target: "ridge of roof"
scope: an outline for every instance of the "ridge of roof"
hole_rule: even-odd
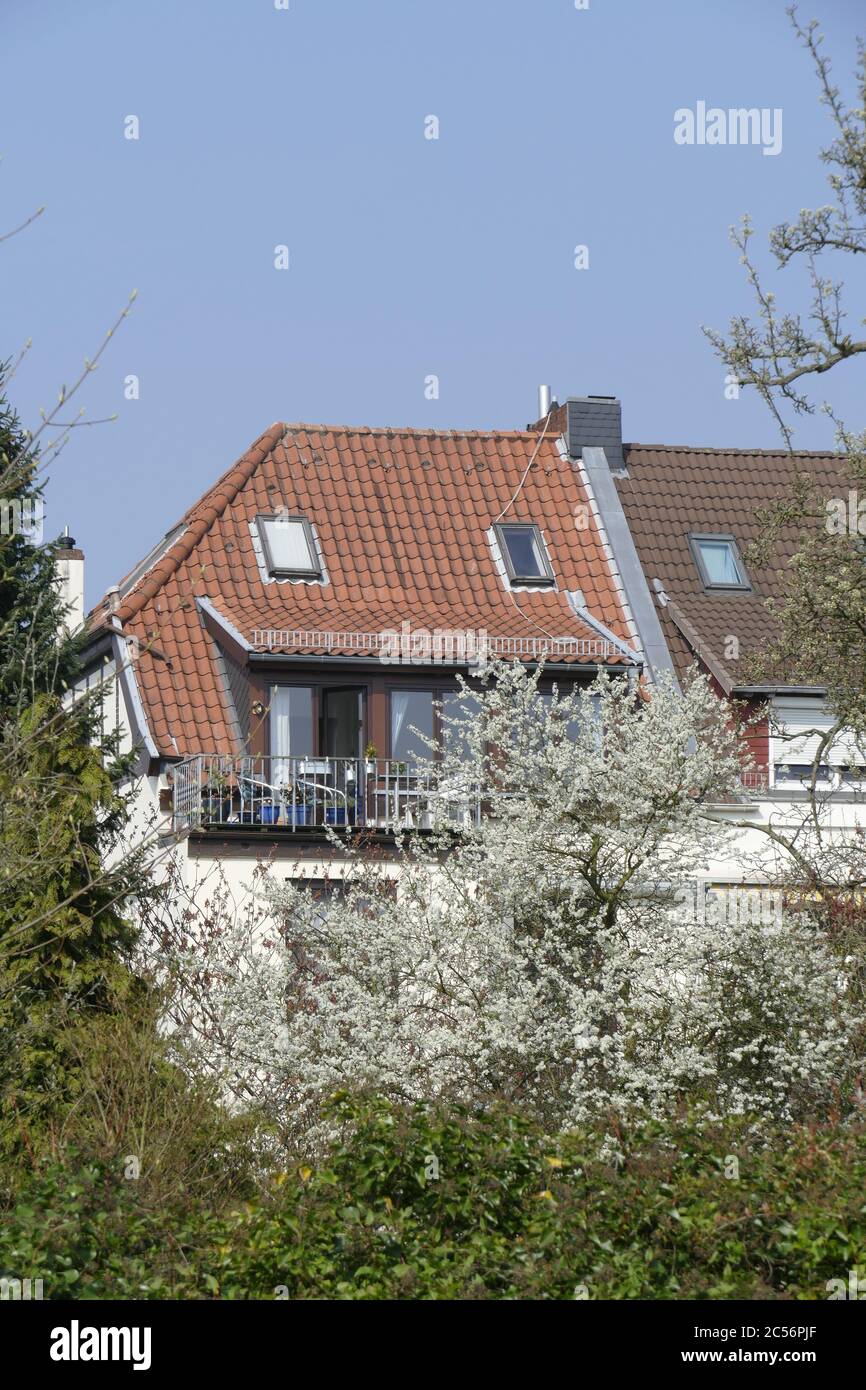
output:
[[[491,428],[486,430],[472,429],[437,429],[425,427],[397,426],[376,426],[297,422],[283,422],[282,427],[286,434],[301,431],[324,432],[336,434],[363,435],[380,435],[388,437],[406,436],[450,439],[457,438],[477,438],[494,439],[517,438],[533,439],[542,431],[535,429],[519,429]],[[556,436],[552,433],[548,437],[553,440]]]
[[[187,510],[177,524],[187,527],[182,534],[127,593],[113,613],[123,623],[137,614],[179,568],[277,445],[289,435],[318,433],[348,437],[429,439],[434,440],[533,440],[542,432],[538,429],[439,429],[405,426],[378,426],[276,421],[270,425],[236,461]],[[842,459],[843,453],[822,451],[797,451],[640,443],[630,442],[623,445],[624,450],[694,455],[760,457],[796,459]],[[95,631],[103,625],[105,596],[88,615]],[[555,434],[548,436],[550,444],[555,443]]]
[[[655,452],[724,455],[739,455],[749,457],[796,458],[816,458],[838,460],[844,459],[847,455],[838,451],[806,450],[768,449],[713,446],[651,444],[623,441],[623,450],[635,449]]]

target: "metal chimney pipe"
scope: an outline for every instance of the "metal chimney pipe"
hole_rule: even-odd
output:
[[[551,387],[548,385],[540,385],[538,389],[538,418],[541,419],[545,418],[551,410]]]

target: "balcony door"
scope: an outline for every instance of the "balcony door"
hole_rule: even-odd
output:
[[[322,690],[321,717],[321,747],[325,757],[332,758],[360,759],[363,755],[365,726],[365,691],[359,687],[344,688],[326,688]]]

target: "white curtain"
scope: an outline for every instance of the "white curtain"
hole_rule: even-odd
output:
[[[402,730],[405,723],[409,705],[409,693],[393,691],[391,695],[391,715],[392,719],[391,742],[391,758],[399,758],[399,742]]]
[[[291,722],[292,688],[285,686],[274,686],[271,692],[270,721],[270,740],[271,768],[270,779],[274,785],[281,786],[290,780],[290,765],[287,761],[291,754]]]

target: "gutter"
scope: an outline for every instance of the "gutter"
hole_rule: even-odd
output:
[[[827,691],[826,687],[814,686],[780,685],[772,685],[734,686],[732,692],[736,697],[785,696],[826,697]]]
[[[384,671],[417,670],[450,672],[468,669],[471,675],[474,671],[469,663],[455,663],[403,660],[398,658],[386,661],[377,658],[319,654],[292,654],[263,652],[251,650],[248,656],[250,666],[304,666],[317,665],[341,667],[348,666],[359,670]],[[564,671],[582,674],[594,674],[601,670],[622,675],[624,671],[622,663],[572,663],[558,660],[545,662],[525,661],[520,663],[526,670],[536,670],[542,668],[547,672]],[[631,657],[634,664],[635,657],[632,651]]]

